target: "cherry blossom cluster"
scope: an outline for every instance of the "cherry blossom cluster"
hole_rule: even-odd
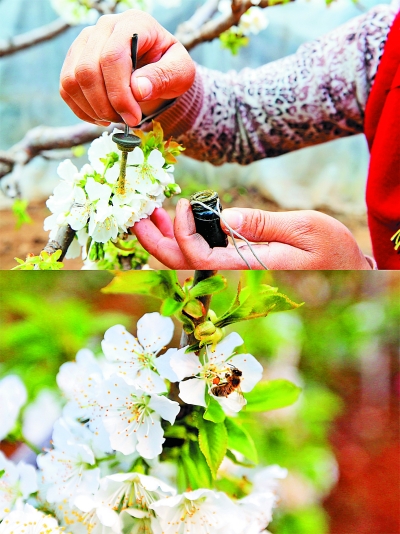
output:
[[[57,171],[61,180],[54,190],[53,194],[47,201],[47,206],[52,213],[44,222],[44,229],[50,231],[50,239],[56,239],[60,226],[68,225],[77,233],[65,257],[73,258],[82,254],[84,260],[91,258],[90,249],[97,243],[105,244],[127,234],[129,228],[141,219],[150,216],[156,207],[160,207],[167,196],[181,191],[174,182],[173,165],[168,164],[158,148],[151,150],[139,147],[128,153],[125,182],[123,190],[119,185],[119,181],[121,152],[112,139],[112,134],[104,132],[102,136],[92,142],[88,152],[89,164],[85,164],[80,171],[69,159],[60,163]],[[113,133],[122,133],[116,128]]]
[[[74,362],[63,363],[57,376],[57,383],[66,401],[61,415],[53,426],[51,447],[37,457],[38,470],[21,462],[17,465],[0,454],[0,534],[18,533],[17,525],[26,525],[28,534],[120,534],[124,533],[177,534],[207,533],[260,534],[272,519],[272,511],[277,502],[276,492],[277,480],[286,477],[286,471],[276,466],[257,471],[253,479],[253,490],[244,498],[233,500],[221,491],[203,488],[176,494],[177,465],[161,457],[165,440],[164,434],[169,425],[173,426],[180,410],[179,403],[168,398],[169,382],[179,382],[179,398],[186,403],[197,406],[207,406],[207,396],[213,397],[228,414],[238,412],[246,402],[236,389],[225,396],[214,395],[215,385],[235,367],[242,372],[241,387],[244,392],[250,392],[262,376],[262,367],[251,354],[236,354],[235,349],[244,343],[237,333],[227,335],[212,350],[208,348],[201,357],[192,352],[186,352],[189,347],[164,349],[172,340],[174,329],[173,320],[158,313],[147,313],[138,321],[136,337],[119,324],[106,330],[101,346],[103,354],[95,356],[88,348],[79,351]],[[14,377],[8,377],[0,382],[0,399],[7,399],[10,405],[6,419],[0,421],[0,436],[6,436],[14,424],[21,406],[26,400],[26,394]],[[228,460],[222,469],[230,469]]]
[[[265,9],[258,7],[260,0],[252,0],[253,6],[248,9],[241,17],[238,25],[231,28],[230,31],[241,35],[248,36],[251,34],[256,35],[267,27],[269,22],[266,13]],[[222,14],[228,15],[232,10],[232,4],[231,0],[219,0],[218,9]]]

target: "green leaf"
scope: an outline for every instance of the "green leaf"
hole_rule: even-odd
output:
[[[183,465],[185,481],[183,481],[183,477],[181,473],[181,479],[180,483],[184,486],[183,492],[189,489],[194,490],[200,488],[212,488],[212,477],[210,469],[204,456],[199,447],[199,443],[196,441],[190,441],[182,448],[180,458]]]
[[[233,452],[229,449],[228,449],[226,453],[226,457],[230,459],[235,465],[239,465],[243,467],[252,468],[256,467],[254,466],[256,465],[252,462],[248,461],[239,461]]]
[[[179,301],[183,301],[185,297],[184,293],[179,283],[176,271],[170,270],[166,271],[140,271],[116,272],[114,278],[107,286],[102,289],[102,292],[107,293],[146,294],[154,296],[161,299],[170,298]]]
[[[207,407],[204,413],[203,418],[209,421],[216,423],[222,423],[225,419],[226,415],[221,406],[214,398],[207,394]]]
[[[30,217],[27,212],[28,202],[29,201],[17,198],[14,201],[12,208],[13,213],[17,219],[16,224],[16,229],[20,229],[23,224],[28,224],[32,223],[32,219]]]
[[[207,295],[211,295],[221,291],[227,287],[227,282],[226,278],[221,275],[215,275],[207,279],[201,281],[192,288],[190,290],[190,295],[192,298],[196,298]]]
[[[205,457],[212,474],[213,478],[215,478],[222,461],[226,453],[228,438],[227,431],[225,425],[213,423],[202,418],[200,414],[196,414],[196,422],[199,432],[199,445],[201,451]]]
[[[291,405],[298,399],[301,389],[291,382],[283,379],[276,380],[259,382],[251,392],[244,394],[247,401],[246,408],[246,412],[262,412],[277,409]]]
[[[161,306],[161,310],[160,311],[163,316],[171,316],[181,310],[183,306],[183,302],[178,302],[174,299],[170,297],[167,297],[164,301]]]
[[[5,470],[3,469],[1,470],[0,471],[0,479],[4,476],[5,472]]]
[[[183,328],[185,332],[185,333],[190,334],[194,331],[195,326],[193,322],[188,316],[183,314],[184,313],[178,313],[177,317],[183,324]]]
[[[236,451],[242,454],[249,460],[255,464],[259,463],[258,462],[258,455],[256,447],[254,441],[250,435],[241,425],[231,418],[226,417],[225,421],[225,425],[227,430],[228,436],[228,448]]]
[[[215,323],[216,326],[223,327],[236,322],[262,317],[266,317],[269,313],[289,310],[297,308],[302,305],[292,301],[285,295],[277,292],[277,288],[274,288],[268,285],[263,284],[257,288],[253,288],[247,287],[242,290],[239,284],[237,295],[231,306]]]
[[[205,309],[203,304],[198,300],[194,299],[195,300],[189,300],[183,308],[186,313],[190,316],[195,318],[199,318],[205,315]]]

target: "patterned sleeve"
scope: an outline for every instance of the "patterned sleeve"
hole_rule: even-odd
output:
[[[196,159],[209,161],[216,165],[228,162],[247,164],[255,160],[275,156],[304,147],[355,134],[362,132],[365,105],[375,77],[389,30],[398,8],[393,5],[378,5],[365,14],[352,20],[313,42],[302,45],[295,54],[255,69],[245,69],[239,72],[222,73],[199,66],[193,87],[170,108],[158,117],[167,134],[176,137],[187,149],[186,154]]]

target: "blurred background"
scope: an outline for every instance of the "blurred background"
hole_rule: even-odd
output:
[[[364,137],[359,135],[263,161],[244,167],[228,164],[218,168],[182,157],[176,169],[176,179],[181,186],[183,195],[187,196],[207,185],[218,190],[225,206],[249,206],[272,210],[293,209],[318,209],[336,217],[349,227],[365,253],[371,252],[365,213],[364,191],[367,172],[368,153]],[[61,126],[76,124],[78,120],[60,98],[58,93],[59,75],[64,58],[71,44],[83,27],[75,26],[50,41],[12,55],[0,58],[0,150],[6,150],[19,141],[29,129],[39,125]],[[266,12],[269,23],[267,28],[251,38],[249,46],[242,48],[236,57],[222,48],[219,40],[199,46],[192,51],[193,58],[202,65],[224,71],[258,66],[295,52],[299,45],[320,36],[351,18],[360,15],[379,2],[372,0],[357,2],[350,0],[338,0],[327,6],[324,0],[297,0],[285,5],[269,7]],[[29,200],[28,213],[33,222],[16,231],[16,217],[12,212],[12,200],[0,194],[1,221],[0,226],[0,269],[8,269],[15,265],[14,256],[24,258],[28,252],[38,252],[47,241],[47,234],[42,230],[43,220],[49,213],[44,203],[58,181],[56,170],[58,163],[38,157],[25,167],[20,184],[22,198]],[[0,0],[0,39],[7,39],[47,23],[57,18],[49,0]],[[189,18],[202,2],[198,0],[152,0],[150,11],[170,32],[175,32],[178,25]],[[80,268],[81,263],[75,261],[66,263],[66,268],[73,269]],[[1,179],[1,190],[7,193],[9,178]],[[174,203],[173,199],[168,205],[173,211]],[[82,156],[79,165],[87,160]]]
[[[299,402],[290,407],[263,414],[242,413],[255,440],[263,464],[280,464],[289,469],[289,475],[282,485],[280,506],[269,529],[273,534],[396,534],[400,532],[398,508],[399,486],[399,413],[400,379],[398,361],[400,310],[400,275],[396,272],[222,272],[228,278],[228,289],[214,296],[211,306],[217,313],[225,309],[233,298],[240,276],[244,285],[266,283],[273,285],[297,302],[306,302],[300,309],[234,325],[245,341],[245,348],[263,363],[266,378],[286,378],[304,387]],[[40,447],[51,433],[52,424],[59,414],[61,401],[57,393],[55,378],[61,363],[73,359],[80,348],[88,347],[98,352],[104,331],[113,324],[122,323],[134,334],[137,320],[145,313],[159,310],[160,302],[152,297],[104,294],[99,291],[113,279],[111,272],[84,272],[80,274],[43,272],[39,274],[3,273],[0,277],[1,300],[0,379],[9,374],[18,374],[27,386],[30,405],[23,413],[24,435]],[[17,443],[2,442],[0,449],[17,459],[27,452]],[[171,346],[178,346],[180,327],[178,323]],[[179,275],[182,281],[193,273],[182,271]]]

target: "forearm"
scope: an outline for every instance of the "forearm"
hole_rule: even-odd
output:
[[[186,154],[200,160],[208,160],[215,164],[230,162],[245,164],[255,160],[279,155],[293,150],[362,132],[365,105],[376,74],[386,38],[396,10],[388,5],[380,5],[363,15],[352,20],[316,41],[301,46],[295,54],[253,70],[245,69],[240,72],[221,73],[198,66],[196,80],[192,88],[159,118],[167,134],[175,137],[187,147]]]

